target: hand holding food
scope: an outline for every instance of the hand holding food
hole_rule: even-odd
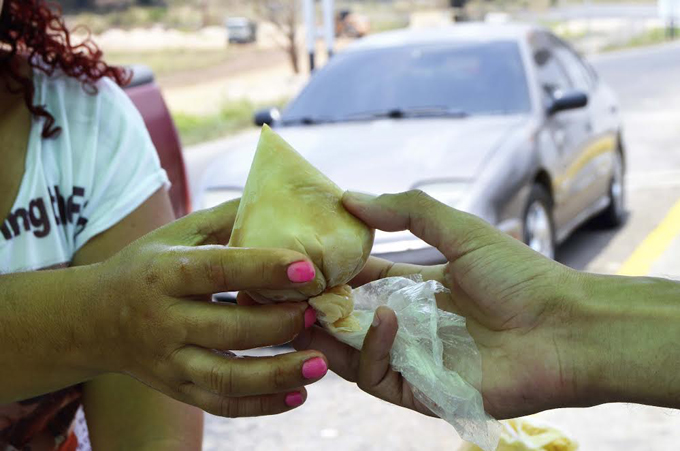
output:
[[[344,285],[362,269],[369,255],[373,242],[373,230],[345,210],[342,201],[343,191],[309,163],[288,144],[268,127],[264,126],[238,211],[229,245],[234,247],[291,249],[309,257],[314,265],[316,276],[313,283],[293,289],[251,289],[248,293],[260,302],[306,300],[321,293],[326,289]]]
[[[124,372],[170,396],[220,416],[252,416],[279,413],[301,405],[306,397],[304,386],[322,378],[326,371],[326,362],[319,352],[299,352],[260,358],[236,358],[227,351],[249,349],[288,342],[313,321],[314,314],[305,303],[283,303],[275,305],[242,307],[213,303],[209,301],[214,292],[243,290],[261,287],[272,289],[295,289],[306,285],[299,280],[290,280],[291,267],[307,266],[312,280],[313,274],[311,264],[305,255],[287,249],[246,249],[225,247],[238,205],[238,200],[208,210],[195,213],[144,236],[107,261],[95,267],[93,275],[104,289],[98,294],[97,302],[102,320],[90,347],[99,351],[99,371]]]
[[[375,310],[384,304],[392,308],[403,323],[397,334],[397,341],[387,360],[413,385],[416,399],[429,410],[448,421],[464,436],[490,449],[495,446],[499,426],[484,412],[482,399],[477,389],[481,384],[481,362],[476,348],[465,327],[465,318],[437,309],[436,293],[447,291],[441,284],[421,282],[404,278],[376,282],[353,292],[347,284],[363,267],[368,257],[373,236],[372,230],[347,212],[342,205],[341,190],[307,162],[268,128],[264,127],[236,220],[231,244],[245,246],[273,246],[301,250],[311,257],[324,276],[314,291],[297,291],[250,290],[251,297],[260,301],[308,298],[323,327],[340,341],[360,349],[369,330]],[[446,361],[436,357],[439,350],[455,343],[462,345],[461,349],[451,349],[453,358]]]

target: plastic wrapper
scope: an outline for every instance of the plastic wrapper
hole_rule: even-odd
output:
[[[482,370],[481,357],[474,341],[467,331],[465,318],[437,308],[436,294],[449,292],[444,286],[434,281],[423,282],[421,276],[385,278],[352,290],[354,301],[354,311],[351,316],[359,326],[348,328],[329,328],[329,332],[339,340],[361,350],[364,338],[373,320],[374,311],[382,304],[390,308],[397,314],[399,327],[391,353],[391,364],[393,369],[401,373],[411,386],[417,399],[438,416],[453,425],[462,438],[477,445],[485,451],[492,451],[496,449],[501,431],[501,424],[484,412],[482,397],[480,393]]]

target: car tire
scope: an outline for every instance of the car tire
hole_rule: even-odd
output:
[[[546,188],[542,185],[537,183],[532,186],[524,213],[523,222],[523,233],[524,243],[536,251],[549,258],[555,259],[555,239],[553,215],[553,203],[550,195]]]
[[[624,179],[625,173],[622,155],[620,152],[616,152],[612,177],[610,181],[608,195],[608,207],[595,217],[595,221],[596,225],[606,228],[616,228],[620,226],[624,223],[626,218],[625,201],[625,188]]]

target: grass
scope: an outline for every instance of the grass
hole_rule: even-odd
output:
[[[371,33],[376,33],[398,29],[404,28],[408,26],[409,22],[408,17],[400,16],[402,17],[397,17],[381,19],[378,19],[371,22]]]
[[[161,76],[187,70],[193,70],[206,68],[218,65],[235,57],[234,53],[229,51],[225,46],[225,50],[207,50],[185,49],[121,52],[112,51],[105,54],[105,58],[108,63],[120,65],[135,64],[143,64],[149,66],[153,71],[156,76]]]
[[[257,105],[247,100],[231,101],[224,104],[218,113],[207,115],[194,115],[183,113],[173,113],[173,118],[178,129],[182,143],[184,147],[224,137],[244,130],[252,126],[253,114],[265,105]],[[281,99],[266,105],[281,107],[286,103],[288,99]]]
[[[67,24],[72,27],[76,25],[85,25],[95,34],[101,33],[111,28],[129,29],[139,27],[146,27],[157,24],[182,30],[195,30],[201,27],[203,18],[198,8],[192,8],[187,5],[171,7],[164,6],[144,7],[134,6],[119,10],[104,12],[84,12],[66,15]],[[215,19],[211,20],[211,24],[221,24],[220,16],[215,15]]]
[[[628,41],[620,44],[615,44],[605,47],[604,51],[611,51],[652,45],[670,41],[670,38],[667,37],[667,32],[666,28],[654,28],[636,36],[635,36]],[[680,38],[680,28],[675,28],[675,39]]]

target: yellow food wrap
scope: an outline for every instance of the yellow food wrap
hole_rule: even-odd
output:
[[[351,287],[347,285],[343,285],[329,289],[322,294],[309,300],[309,304],[314,308],[318,315],[318,319],[326,328],[332,332],[356,332],[360,330],[361,326],[358,319],[353,311],[354,307],[354,301]]]
[[[248,293],[255,299],[261,301],[301,301],[320,294],[326,289],[346,284],[362,269],[368,258],[373,244],[374,231],[348,212],[341,203],[343,191],[307,161],[277,134],[265,125],[262,129],[258,145],[238,210],[229,244],[233,247],[268,248],[283,248],[297,251],[308,256],[315,266],[316,277],[314,282],[300,289],[278,290],[255,290]]]
[[[578,450],[578,443],[554,426],[549,425],[532,418],[518,418],[509,420],[502,421],[503,427],[498,447],[495,451],[574,451]],[[480,448],[472,444],[466,444],[458,451],[481,451]]]

